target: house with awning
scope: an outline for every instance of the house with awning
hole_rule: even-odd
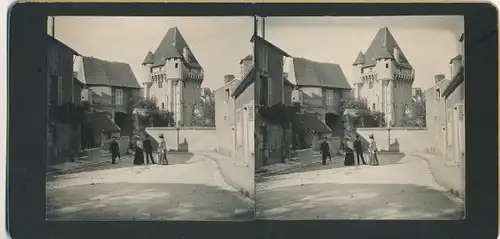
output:
[[[121,129],[113,121],[111,117],[108,113],[104,112],[89,112],[85,114],[84,130],[83,134],[85,145],[85,149],[97,148],[102,146],[111,140],[112,137],[120,137]]]

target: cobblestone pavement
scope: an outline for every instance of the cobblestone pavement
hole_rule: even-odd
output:
[[[436,184],[425,161],[417,157],[392,154],[380,155],[380,166],[356,166],[344,167],[342,159],[327,165],[318,165],[307,168],[302,168],[283,174],[263,178],[256,181],[256,203],[257,217],[263,219],[293,220],[330,219],[388,219],[405,220],[458,219],[462,218],[463,209],[460,202],[444,194],[444,189]]]
[[[215,162],[203,156],[175,154],[169,156],[170,165],[147,165],[133,166],[130,158],[114,165],[110,164],[80,170],[72,173],[49,177],[47,183],[47,219],[52,220],[249,220],[253,219],[253,205],[243,197],[233,188],[226,184]]]

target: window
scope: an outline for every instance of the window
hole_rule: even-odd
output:
[[[439,101],[441,96],[441,94],[440,89],[436,89],[436,100]]]
[[[385,68],[388,68],[389,64],[387,64],[386,63]]]
[[[375,110],[376,110],[376,104],[374,102],[372,105],[372,109]]]
[[[162,81],[158,81],[158,88],[162,88]]]
[[[123,90],[121,89],[115,89],[115,104],[118,105],[122,105],[123,103]]]
[[[333,106],[334,104],[334,91],[332,90],[326,90],[326,104],[329,106]]]
[[[175,68],[178,68],[178,64],[180,63],[175,63]]]
[[[362,68],[361,71],[361,73],[364,73],[364,68]]]
[[[225,98],[225,102],[226,104],[229,100],[230,96],[230,90],[228,89],[226,89],[225,92],[226,93]]]
[[[63,103],[63,84],[62,77],[57,77],[57,104],[59,105]]]
[[[267,93],[268,99],[268,103],[271,107],[273,104],[272,92],[273,86],[272,88],[273,79],[269,78],[268,79],[267,81],[268,85]]]

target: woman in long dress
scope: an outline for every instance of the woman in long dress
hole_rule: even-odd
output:
[[[377,151],[378,151],[376,143],[373,135],[370,135],[369,138],[370,140],[368,149],[369,157],[369,165],[374,166],[378,166],[379,164],[378,158],[377,155]]]
[[[144,164],[144,160],[143,145],[141,139],[140,141],[140,137],[137,137],[136,140],[136,145],[135,149],[134,162],[133,160],[134,165],[142,165]]]
[[[161,165],[168,165],[167,154],[166,156],[167,149],[165,140],[163,135],[161,135],[159,136],[160,140],[158,147],[158,164]]]

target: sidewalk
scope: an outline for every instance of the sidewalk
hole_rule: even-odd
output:
[[[254,196],[254,166],[253,162],[246,163],[245,161],[235,160],[231,157],[226,156],[215,152],[207,151],[205,152],[200,152],[194,153],[198,155],[202,155],[215,161],[219,167],[222,174],[227,183],[236,189],[240,191],[240,193],[249,198],[253,200]]]
[[[459,197],[463,200],[465,188],[465,183],[461,176],[461,168],[456,165],[447,165],[444,159],[440,156],[435,154],[422,152],[413,152],[409,154],[427,161],[431,170],[431,172],[435,179],[437,183],[445,188],[453,194]]]

